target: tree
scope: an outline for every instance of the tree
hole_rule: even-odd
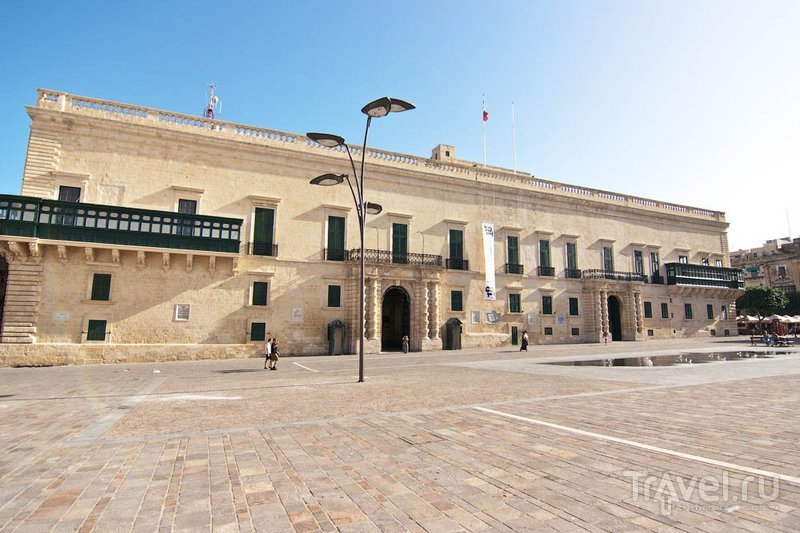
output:
[[[800,315],[800,293],[794,292],[796,293],[789,293],[787,296],[787,304],[785,307],[784,314],[791,315]]]
[[[745,294],[740,297],[736,300],[736,308],[739,313],[757,314],[760,322],[765,317],[783,310],[788,305],[788,299],[784,290],[765,286],[747,288]]]

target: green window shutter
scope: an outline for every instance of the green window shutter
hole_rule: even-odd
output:
[[[693,314],[692,305],[686,302],[685,307],[685,318],[687,319],[691,319],[693,318]]]
[[[463,296],[462,291],[451,291],[451,311],[463,311]]]
[[[573,297],[569,297],[569,314],[572,316],[578,316],[579,314],[578,298]]]
[[[644,274],[643,259],[643,255],[641,251],[635,249],[634,254],[634,269],[635,273],[640,274]]]
[[[613,251],[611,247],[603,247],[603,254],[604,272],[614,272],[613,259]]]
[[[104,341],[106,338],[106,331],[107,321],[103,320],[89,320],[87,330],[87,341]]]
[[[327,307],[341,307],[341,286],[337,285],[328,285],[328,298]]]
[[[103,274],[95,273],[93,276],[91,295],[91,300],[96,301],[109,301],[110,297],[111,274]]]
[[[552,314],[552,296],[542,296],[542,313],[545,314]]]
[[[265,306],[267,305],[268,293],[268,282],[253,282],[253,298],[252,305]]]
[[[647,302],[644,302],[644,317],[647,318],[652,318],[652,304],[653,303],[645,301]]]
[[[669,311],[668,304],[666,303],[661,303],[661,317],[667,319],[665,318],[669,318]]]
[[[251,330],[250,341],[264,341],[266,337],[265,338],[266,328],[266,324],[259,322],[252,322],[251,325]]]
[[[520,294],[509,294],[509,312],[514,313],[520,313],[521,311]]]
[[[463,231],[459,230],[452,230],[452,228],[449,232],[450,240],[450,253],[449,255],[450,259],[463,259]]]
[[[406,224],[394,223],[392,229],[393,239],[392,248],[393,254],[407,254],[408,250],[408,227]]]
[[[510,236],[507,238],[508,258],[508,264],[519,264],[519,241],[518,237],[514,236]]]
[[[577,247],[575,243],[568,242],[566,246],[567,246],[567,268],[571,270],[577,270]]]
[[[274,224],[274,209],[255,208],[255,217],[253,237],[254,251],[254,255],[272,255]]]
[[[344,260],[344,240],[345,218],[343,217],[330,216],[328,220],[328,237],[327,241],[328,255],[328,259],[339,260]]]
[[[540,261],[539,266],[544,267],[551,267],[550,250],[550,240],[539,240],[539,249]]]
[[[711,304],[707,304],[707,318],[710,320],[714,319],[714,314],[713,305]]]

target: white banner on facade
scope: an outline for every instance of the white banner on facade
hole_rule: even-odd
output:
[[[484,294],[485,300],[496,300],[495,265],[494,240],[494,226],[490,223],[483,223],[482,227],[484,250],[486,279],[485,282]]]

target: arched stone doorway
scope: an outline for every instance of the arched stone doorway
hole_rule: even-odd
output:
[[[0,256],[0,335],[2,335],[3,327],[4,306],[5,302],[6,291],[8,276],[8,263],[4,257]]]
[[[611,339],[614,341],[622,341],[622,335],[621,308],[620,300],[615,296],[608,296],[608,307],[609,327]]]
[[[406,335],[410,336],[410,298],[406,290],[398,286],[392,286],[384,293],[382,307],[381,351],[400,351],[402,348],[402,337]]]

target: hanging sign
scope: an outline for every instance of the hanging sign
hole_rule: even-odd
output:
[[[494,239],[494,226],[490,223],[483,223],[482,227],[484,250],[486,280],[485,278],[484,296],[485,300],[496,301],[495,266]]]

